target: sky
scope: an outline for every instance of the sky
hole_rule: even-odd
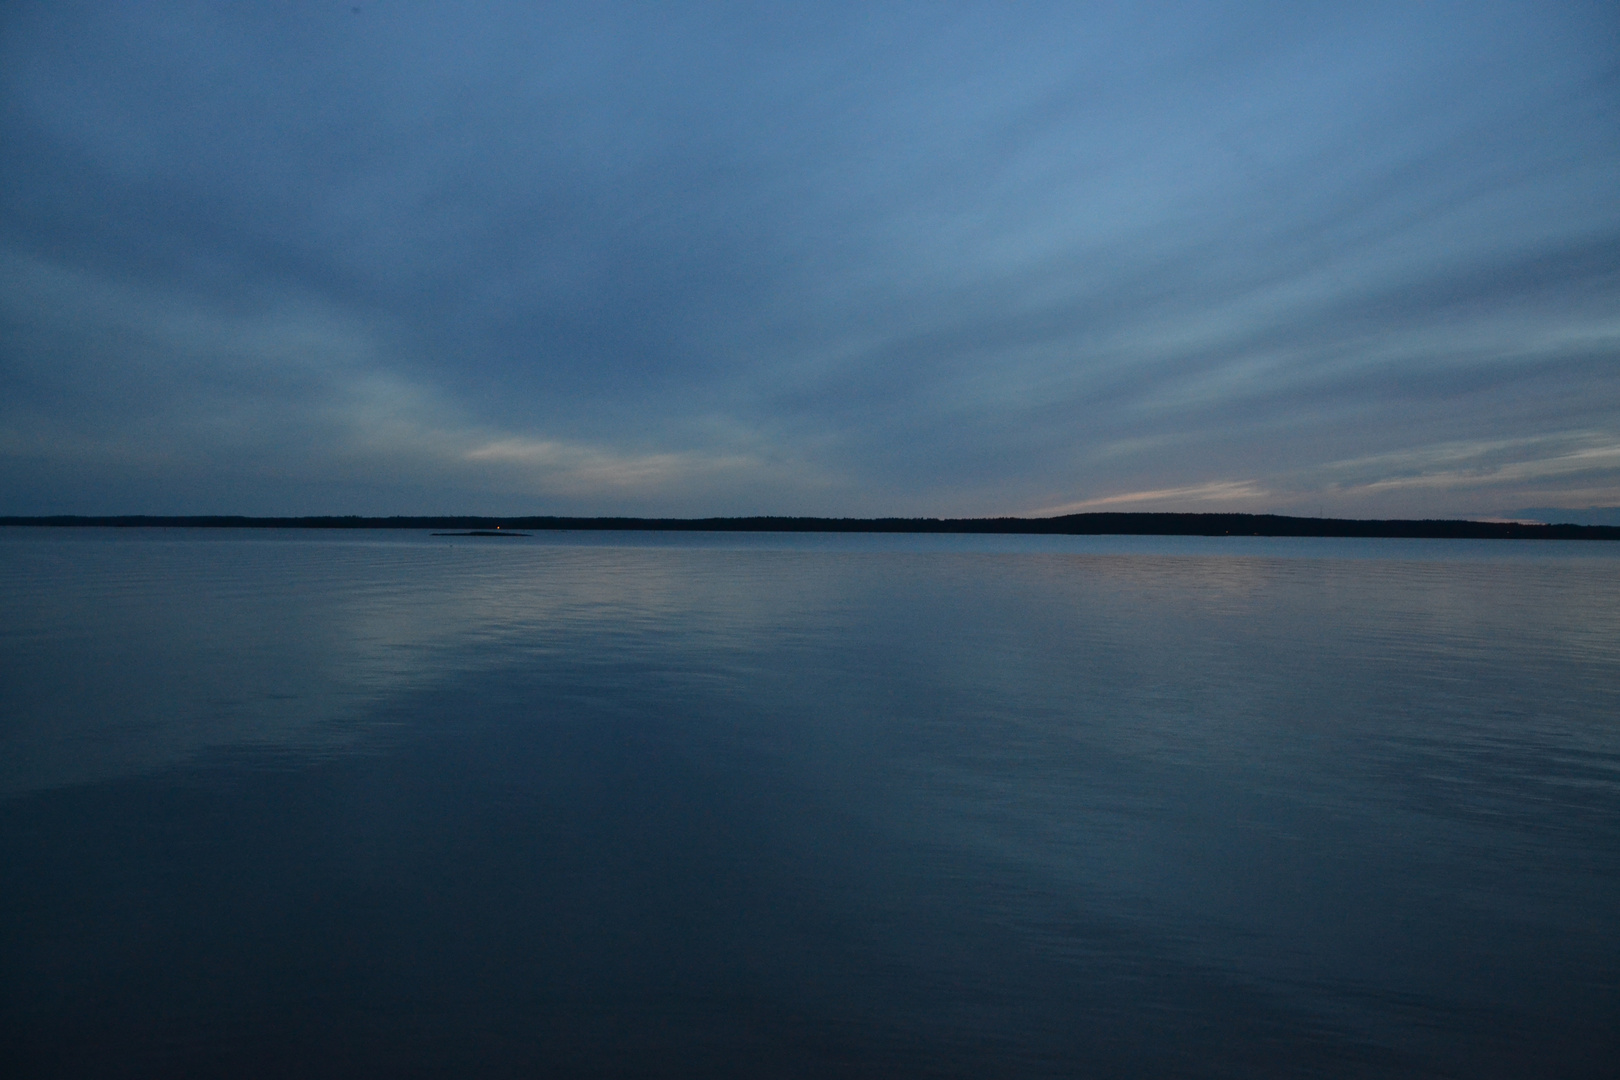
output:
[[[1358,517],[1513,517],[1530,508],[1620,506],[1620,8],[1611,3],[719,3],[9,2],[0,7],[0,514],[82,513],[982,516],[1108,510],[1247,511]]]

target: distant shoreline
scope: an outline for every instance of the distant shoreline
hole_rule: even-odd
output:
[[[940,533],[1055,535],[1150,535],[1387,538],[1620,540],[1620,527],[1455,520],[1373,520],[1308,518],[1273,515],[1204,513],[1087,513],[1044,518],[840,518],[755,516],[702,518],[413,516],[375,517],[345,516],[269,517],[221,516],[90,516],[72,515],[0,517],[0,526],[373,529],[566,531],[570,530],[771,532]]]

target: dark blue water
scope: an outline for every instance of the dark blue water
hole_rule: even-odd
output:
[[[1498,542],[568,534],[478,542],[416,533],[0,530],[0,1050],[12,1076],[562,1075],[1609,1076],[1620,1057],[1620,549],[1604,545]]]

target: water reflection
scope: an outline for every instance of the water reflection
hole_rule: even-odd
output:
[[[0,832],[8,918],[0,935],[4,1034],[34,1072],[138,1074],[178,1072],[736,1074],[1599,1075],[1614,1055],[1620,960],[1620,576],[1606,551],[1447,545],[1038,542],[1021,551],[1004,538],[554,538],[524,547],[389,536],[49,538],[2,536],[6,718]]]

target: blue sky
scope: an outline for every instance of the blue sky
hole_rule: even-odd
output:
[[[78,4],[57,0],[0,7],[0,513],[515,513],[977,515],[1096,509],[1265,511],[1353,516],[1502,516],[1524,508],[1620,505],[1620,10],[1610,3],[1442,4]]]

